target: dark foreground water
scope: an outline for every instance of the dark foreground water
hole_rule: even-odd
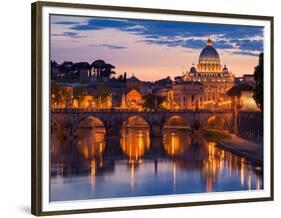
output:
[[[143,128],[124,128],[121,132],[121,139],[112,138],[105,141],[105,133],[103,128],[87,129],[80,128],[78,139],[70,144],[64,137],[52,134],[51,182],[51,190],[50,195],[51,201],[77,200],[145,196],[213,192],[263,189],[263,168],[217,147],[216,143],[208,141],[202,138],[197,139],[189,134],[184,130],[167,129],[162,138],[150,138],[148,129]]]

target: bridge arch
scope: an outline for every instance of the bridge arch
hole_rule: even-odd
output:
[[[72,132],[75,136],[77,129],[81,123],[82,122],[86,121],[88,120],[93,122],[99,125],[99,126],[103,126],[105,129],[106,131],[107,129],[106,123],[101,117],[94,115],[87,115],[83,116],[79,118],[75,121],[74,122],[72,129]]]
[[[55,129],[55,131],[60,132],[60,131],[62,127],[62,126],[57,119],[56,119],[52,117],[51,120],[51,127],[50,125],[51,134]]]
[[[230,121],[227,117],[222,114],[211,114],[202,120],[201,125],[202,128],[205,129],[209,127],[210,128],[218,129],[222,130],[226,130],[230,131],[232,129]]]
[[[140,126],[140,128],[143,124],[144,127],[149,127],[150,129],[150,124],[147,120],[146,118],[141,115],[129,115],[127,116],[121,120],[121,128],[126,125],[131,125],[129,124]]]
[[[172,114],[165,118],[165,119],[162,126],[164,126],[161,128],[177,128],[190,129],[192,126],[192,124],[189,119],[182,115]]]

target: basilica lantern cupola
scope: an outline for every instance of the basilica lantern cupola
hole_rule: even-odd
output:
[[[224,74],[228,74],[229,73],[228,69],[226,65],[224,65],[222,72]]]

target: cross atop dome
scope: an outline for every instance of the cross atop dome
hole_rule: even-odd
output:
[[[212,41],[210,36],[209,35],[207,42],[207,46],[212,46]]]

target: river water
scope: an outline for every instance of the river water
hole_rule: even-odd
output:
[[[53,133],[51,147],[51,173],[50,196],[51,201],[58,201],[96,199],[177,194],[249,190],[263,189],[263,168],[240,157],[219,148],[216,143],[203,138],[197,138],[183,129],[165,129],[162,137],[150,138],[148,127],[126,127],[121,130],[121,138],[106,138],[104,128],[100,127],[78,129],[78,138],[71,144],[63,134]]]

